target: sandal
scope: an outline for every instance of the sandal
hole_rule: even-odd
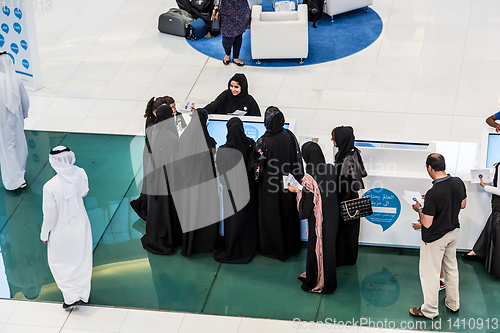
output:
[[[467,253],[463,253],[462,255],[462,259],[470,261],[483,261],[479,256],[475,255],[470,255]]]
[[[421,310],[421,307],[414,307],[409,310],[409,314],[415,317],[425,317]]]
[[[239,59],[237,63],[233,58],[233,64],[234,62],[237,66],[242,67],[245,65],[244,62],[243,62],[240,60]]]
[[[224,65],[229,65],[230,61],[231,60],[227,60],[223,59],[223,61],[222,61]]]

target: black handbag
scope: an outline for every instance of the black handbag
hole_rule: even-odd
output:
[[[212,36],[216,36],[220,34],[220,12],[218,6],[215,6],[212,13],[211,20],[211,24],[210,31]]]
[[[341,202],[340,206],[341,210],[341,214],[344,221],[348,221],[372,215],[373,213],[371,201],[370,197],[361,197],[358,198]]]

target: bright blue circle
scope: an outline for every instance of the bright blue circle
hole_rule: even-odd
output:
[[[399,199],[396,194],[389,190],[384,188],[373,188],[366,192],[365,192],[364,196],[367,196],[371,198],[372,207],[374,211],[372,215],[365,218],[373,224],[379,224],[385,232],[388,229],[395,223],[399,216],[401,211],[401,203]]]
[[[317,28],[313,28],[312,23],[309,21],[309,51],[308,58],[304,59],[304,64],[299,64],[297,59],[276,59],[262,60],[262,64],[257,65],[251,56],[250,37],[250,29],[243,34],[243,42],[239,59],[243,61],[247,65],[265,67],[285,67],[310,65],[332,61],[346,57],[356,53],[364,49],[376,41],[382,32],[383,24],[382,20],[378,14],[370,7],[367,12],[365,8],[334,16],[334,22],[331,22],[331,18],[327,15],[323,15],[322,19],[316,22]],[[222,45],[222,38],[220,34],[218,37],[205,38],[198,40],[188,40],[188,42],[193,48],[202,53],[215,59],[222,60],[225,54]]]

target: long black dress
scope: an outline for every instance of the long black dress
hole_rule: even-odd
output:
[[[302,194],[298,206],[301,219],[308,219],[308,234],[306,268],[305,276],[301,274],[299,278],[303,283],[301,287],[305,291],[321,293],[333,293],[337,287],[336,264],[336,240],[339,221],[339,210],[337,194],[337,178],[333,164],[327,164],[320,147],[314,141],[303,144],[302,153],[306,166]],[[306,188],[317,187],[322,204],[317,208],[314,199],[314,190],[310,191]],[[322,216],[322,221],[318,221],[315,214],[318,208]]]
[[[157,119],[154,114],[150,114],[146,119],[145,126],[146,131],[145,142],[143,152],[143,180],[141,192],[140,196],[136,199],[131,201],[130,204],[132,208],[136,213],[139,217],[145,221],[147,220],[147,205],[146,184],[147,164],[149,161],[151,152],[151,148],[148,135],[148,128],[156,123]]]
[[[260,108],[255,100],[248,92],[248,84],[245,74],[237,73],[228,81],[228,89],[224,91],[212,102],[203,108],[210,114],[229,114],[233,113],[237,110],[246,111],[246,116],[261,116]],[[230,89],[231,81],[235,81],[239,83],[241,91],[238,95],[234,96]]]
[[[283,189],[283,177],[290,173],[299,181],[303,175],[302,160],[296,137],[289,131],[284,129],[284,116],[278,108],[270,106],[266,111],[265,118],[266,133],[257,141],[257,149],[261,151],[265,159],[261,160],[260,171],[261,175],[258,180],[259,194],[259,252],[265,256],[283,261],[299,252],[301,247],[300,220],[296,205],[296,194]]]
[[[183,231],[183,237],[182,254],[189,257],[196,253],[212,252],[216,247],[219,234],[219,228],[220,214],[219,209],[220,205],[214,156],[216,144],[215,140],[209,136],[206,126],[208,118],[207,112],[201,108],[193,112],[193,118],[181,137],[179,144],[179,159],[177,166],[180,182],[173,183],[173,194]]]
[[[355,199],[359,197],[358,191],[365,188],[362,178],[367,176],[359,150],[354,147],[355,138],[352,127],[348,126],[341,126],[334,129],[335,140],[338,150],[335,156],[335,166],[339,184],[338,203],[348,200]],[[353,265],[357,262],[360,225],[360,219],[356,219],[345,222],[340,218],[336,247],[337,262],[337,266],[348,265]]]
[[[500,278],[500,196],[493,194],[492,197],[492,212],[487,221],[486,224],[481,233],[473,248],[473,250],[477,256],[485,261],[485,267],[490,274]],[[495,168],[495,175],[493,181],[493,186],[498,187],[498,173],[500,164],[497,164]]]
[[[242,157],[246,168],[246,180],[249,186],[250,198],[246,206],[235,214],[224,219],[224,241],[221,245],[221,247],[215,254],[215,260],[224,263],[248,263],[253,257],[257,249],[258,235],[258,211],[257,207],[258,201],[257,184],[255,180],[254,164],[255,154],[255,142],[251,139],[245,136],[242,120],[235,117],[229,120],[227,124],[228,131],[226,144],[220,147],[217,153],[216,163],[220,177],[230,177],[232,174],[228,172]],[[231,202],[224,201],[224,205],[231,205]],[[236,155],[235,150],[241,153]]]
[[[146,164],[146,185],[147,210],[146,233],[141,239],[144,249],[152,253],[165,255],[175,253],[175,248],[181,244],[182,240],[182,232],[173,199],[170,192],[169,178],[171,178],[175,172],[171,167],[171,163],[175,160],[178,147],[178,136],[171,108],[166,104],[157,108],[157,120],[156,124],[148,127],[147,131],[151,152],[149,155],[149,160]]]

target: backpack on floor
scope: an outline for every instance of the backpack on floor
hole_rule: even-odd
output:
[[[198,40],[202,38],[207,34],[209,29],[208,25],[203,19],[199,18],[192,22],[188,25],[186,38],[192,40]]]

